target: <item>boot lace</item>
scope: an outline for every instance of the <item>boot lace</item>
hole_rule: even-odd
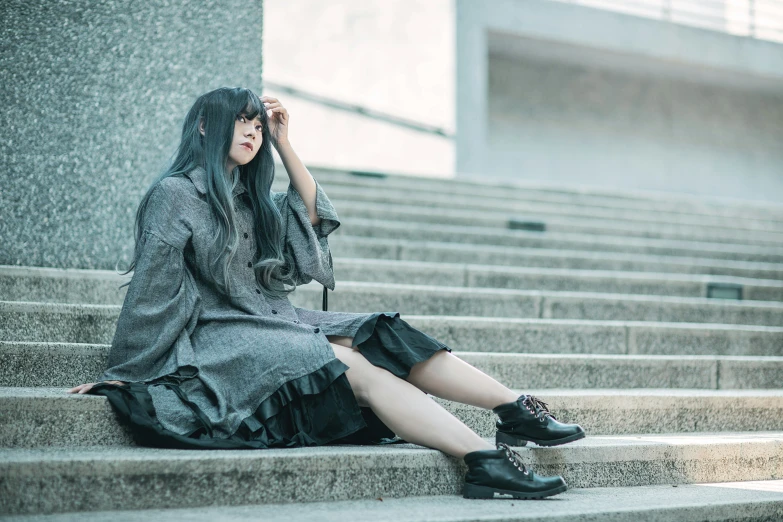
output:
[[[543,417],[548,416],[556,420],[557,420],[556,416],[550,412],[547,404],[541,400],[534,396],[530,395],[525,395],[522,402],[528,409],[532,408],[532,412],[539,419],[543,420]]]
[[[511,449],[507,444],[500,442],[496,443],[497,449],[504,450],[508,458],[508,460],[512,462],[516,468],[524,474],[528,476],[529,472],[522,460],[522,456],[517,452]]]

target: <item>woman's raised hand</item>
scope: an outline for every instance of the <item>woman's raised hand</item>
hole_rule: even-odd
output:
[[[76,393],[83,394],[87,393],[90,389],[98,383],[85,383],[87,384],[82,384],[68,390],[68,393]],[[111,384],[122,385],[126,383],[119,381],[102,381]]]
[[[280,101],[276,98],[268,96],[261,96],[260,99],[263,103],[266,110],[267,110],[269,131],[274,141],[274,145],[287,143],[288,137],[288,131],[289,115],[287,109],[283,107]]]

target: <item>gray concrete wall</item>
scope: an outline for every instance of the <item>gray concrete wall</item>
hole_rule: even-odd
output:
[[[497,0],[491,9],[483,9],[474,2],[457,0],[457,176],[529,180],[613,188],[681,192],[714,196],[781,201],[783,194],[783,45],[574,5],[536,0]]]
[[[783,97],[657,77],[646,77],[598,68],[490,56],[487,145],[488,161],[493,175],[527,179],[544,179],[556,182],[755,198],[783,199]]]
[[[0,3],[0,99],[3,105],[0,114],[0,264],[39,266],[113,269],[119,259],[123,268],[133,250],[133,220],[138,202],[152,179],[164,169],[179,140],[182,119],[198,95],[220,86],[246,86],[260,94],[262,82],[262,0],[248,2],[240,0],[151,2],[100,1],[6,0]]]

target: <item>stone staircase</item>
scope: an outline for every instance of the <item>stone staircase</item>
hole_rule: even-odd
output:
[[[395,310],[414,326],[448,344],[461,357],[515,389],[540,396],[562,421],[582,424],[588,438],[564,446],[545,448],[530,445],[519,450],[536,473],[563,474],[571,489],[543,501],[461,499],[460,492],[464,466],[459,460],[420,446],[302,448],[287,450],[167,450],[135,446],[103,397],[66,394],[65,389],[94,379],[103,369],[125,289],[116,288],[127,279],[106,271],[3,266],[0,276],[0,513],[21,520],[340,520],[615,520],[783,520],[783,206],[637,193],[548,188],[531,184],[517,186],[396,176],[379,177],[310,168],[338,210],[343,225],[330,236],[338,287],[328,295],[330,311]],[[492,412],[441,400],[445,407],[486,438],[494,437]],[[321,309],[321,285],[302,285],[291,298],[295,305]],[[286,171],[280,166],[274,190],[286,190]]]

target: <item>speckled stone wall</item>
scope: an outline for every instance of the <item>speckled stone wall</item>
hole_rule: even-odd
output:
[[[83,0],[3,0],[0,4],[0,196],[0,264],[61,267],[113,269],[118,261],[124,270],[133,249],[133,220],[138,202],[152,179],[165,168],[177,145],[184,116],[198,95],[221,86],[245,86],[262,93],[262,0],[141,1]]]

